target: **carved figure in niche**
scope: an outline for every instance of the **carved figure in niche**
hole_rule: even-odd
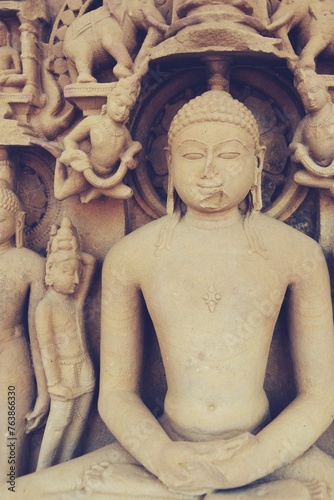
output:
[[[334,106],[332,102],[325,77],[316,73],[312,69],[297,71],[295,75],[295,84],[304,106],[307,115],[302,119],[296,131],[291,144],[289,148],[291,152],[291,157],[293,161],[302,165],[306,170],[301,170],[295,173],[294,179],[297,183],[305,186],[329,188],[333,193],[334,183]]]
[[[0,413],[0,483],[6,482],[11,472],[9,458],[9,437],[15,444],[15,454],[14,475],[19,476],[27,472],[27,439],[26,434],[37,428],[42,422],[48,410],[49,396],[37,341],[34,316],[36,307],[44,292],[44,260],[34,252],[23,247],[24,212],[21,211],[19,200],[5,181],[0,181],[0,290],[1,294],[0,307],[1,328],[0,371],[0,403],[2,409]],[[35,399],[34,374],[31,365],[30,351],[32,356],[37,386],[38,396],[33,409],[32,408]],[[25,334],[24,325],[28,318],[30,349]],[[11,414],[4,410],[9,404],[8,411],[13,410]]]
[[[103,106],[101,114],[87,117],[78,124],[64,139],[65,150],[57,161],[55,173],[55,197],[60,200],[79,194],[82,202],[87,203],[103,195],[111,198],[124,199],[130,198],[133,194],[132,189],[122,182],[128,170],[136,168],[137,164],[133,157],[143,148],[140,143],[132,140],[130,134],[125,125],[128,121],[131,109],[135,103],[140,91],[140,84],[134,76],[114,83],[114,88],[108,96],[107,104]],[[80,149],[80,143],[87,139],[90,143],[90,151],[86,153]],[[67,167],[71,167],[71,172],[67,174]]]
[[[232,490],[267,476],[267,498],[315,498],[319,491],[324,499],[334,492],[334,460],[311,446],[332,422],[334,407],[334,344],[330,287],[326,262],[317,243],[283,223],[261,214],[261,172],[264,153],[255,119],[247,108],[224,92],[210,91],[185,105],[171,123],[167,153],[169,168],[168,216],[147,225],[125,237],[112,248],[106,258],[103,270],[100,409],[101,416],[116,438],[133,457],[172,491],[185,494],[200,495],[220,489],[230,491],[210,494],[208,498],[240,498],[246,493]],[[292,356],[295,367],[297,395],[293,402],[271,421],[268,400],[263,388],[269,348],[276,320],[288,289]],[[141,318],[143,296],[155,327],[166,373],[168,390],[161,419],[157,421],[144,404],[139,395],[144,329]],[[114,492],[113,483],[118,487],[117,467],[102,464],[100,470],[92,468],[89,486],[101,492]],[[249,488],[247,499],[259,496],[263,487]],[[243,213],[238,207],[243,201],[246,205]]]
[[[156,7],[154,0],[108,0],[103,6],[76,19],[67,30],[64,41],[64,54],[68,60],[71,77],[73,82],[84,83],[97,82],[92,75],[94,68],[109,62],[111,57],[115,59],[117,64],[113,69],[113,73],[118,79],[128,77],[136,71],[140,74],[145,74],[147,67],[149,50],[162,39],[167,28],[164,18]],[[139,30],[144,30],[148,32],[134,63],[132,59],[138,47],[137,35]]]
[[[74,229],[69,218],[65,217],[59,229],[53,228],[48,247],[45,280],[48,288],[45,296],[36,309],[36,321],[37,335],[51,401],[50,410],[42,442],[37,467],[37,471],[72,458],[81,437],[92,401],[95,379],[93,367],[89,355],[86,343],[83,320],[83,309],[94,269],[95,260],[93,256],[79,251],[78,243]]]
[[[18,51],[11,46],[10,41],[10,37],[8,29],[4,22],[0,20],[0,85],[5,86],[24,86],[26,79],[22,74],[22,69],[20,55]]]
[[[281,0],[276,11],[271,18],[271,22],[268,27],[268,30],[273,32],[283,40],[283,48],[289,52],[295,54],[288,35],[293,28],[298,26],[298,44],[303,47],[299,56],[293,55],[290,59],[291,68],[295,67],[298,60],[298,67],[310,67],[315,69],[315,58],[326,49],[332,56],[334,52],[333,21],[333,5],[332,0],[320,0],[315,2],[311,0]]]

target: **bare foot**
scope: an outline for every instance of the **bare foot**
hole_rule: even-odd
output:
[[[313,481],[304,483],[305,485],[308,489],[311,495],[312,500],[330,500],[330,497],[328,491],[327,485],[322,481],[315,480]]]
[[[285,500],[289,499],[298,500],[330,500],[328,494],[326,484],[316,481],[305,483],[295,480],[281,480],[268,483],[256,487],[235,491],[213,493],[206,496],[204,500],[223,500],[224,498],[234,500]]]

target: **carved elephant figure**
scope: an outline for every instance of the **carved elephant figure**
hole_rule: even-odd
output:
[[[268,30],[273,32],[282,39],[284,49],[292,54],[292,59],[297,59],[293,49],[288,35],[293,28],[298,27],[298,44],[302,49],[298,58],[300,66],[315,68],[315,59],[319,54],[325,50],[332,55],[334,55],[334,33],[333,29],[334,17],[334,5],[333,0],[281,0],[281,1],[276,11],[271,18],[271,22],[268,27]]]
[[[167,27],[165,20],[155,5],[154,0],[106,0],[102,6],[75,19],[66,31],[64,42],[64,54],[68,61],[72,81],[80,83],[97,82],[92,73],[95,69],[104,64],[110,62],[111,57],[115,59],[117,64],[113,69],[114,75],[118,78],[130,76],[136,70],[145,72],[142,67],[147,61],[150,48],[161,41],[164,37]],[[139,30],[145,30],[147,34],[134,63],[132,58],[138,49],[138,34]]]

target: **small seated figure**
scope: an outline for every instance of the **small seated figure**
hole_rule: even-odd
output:
[[[48,411],[49,397],[36,335],[35,322],[35,310],[44,293],[44,259],[34,252],[23,247],[24,212],[21,211],[19,200],[5,181],[0,181],[0,288],[1,292],[0,309],[1,328],[0,339],[0,484],[7,482],[28,472],[27,467],[29,461],[27,453],[27,434],[40,426]],[[34,372],[37,385],[38,396],[35,403]],[[28,318],[28,332],[25,332],[25,325]],[[31,356],[33,360],[34,371],[31,367]],[[30,347],[27,339],[29,333]]]
[[[0,21],[0,86],[6,86],[13,87],[18,86],[22,86],[26,83],[26,78],[22,75],[22,71],[20,55],[18,51],[11,46],[10,41],[9,32],[7,27],[3,21]]]
[[[128,170],[136,168],[137,163],[134,157],[143,148],[138,141],[133,141],[128,130],[125,125],[128,121],[131,109],[135,103],[140,91],[140,85],[136,77],[130,77],[116,82],[114,88],[108,96],[107,104],[102,107],[102,111],[100,115],[89,116],[82,120],[64,139],[65,150],[57,161],[55,173],[54,188],[56,199],[63,200],[74,195],[80,195],[81,202],[87,203],[102,196],[124,200],[130,198],[133,194],[133,190],[122,182]],[[90,143],[90,149],[88,153],[80,149],[80,143],[88,139]],[[70,167],[71,171],[67,173],[66,167]]]
[[[50,410],[42,442],[37,467],[37,471],[72,458],[80,440],[88,415],[92,400],[95,383],[94,369],[87,350],[83,321],[83,309],[94,269],[95,261],[93,256],[79,251],[76,235],[69,218],[65,217],[57,232],[57,227],[52,229],[48,250],[45,281],[48,287],[46,294],[36,309],[36,321],[37,335],[51,401]]]
[[[294,135],[293,140],[289,147],[291,154],[291,159],[295,162],[300,164],[306,169],[295,172],[294,181],[303,186],[322,188],[327,188],[332,195],[334,193],[334,106],[332,102],[327,83],[324,76],[318,74],[311,69],[297,71],[295,75],[295,84],[304,106],[307,115],[302,119]]]

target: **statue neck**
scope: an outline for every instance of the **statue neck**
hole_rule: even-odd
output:
[[[13,248],[13,244],[11,240],[9,240],[1,244],[0,245],[0,255],[5,253],[12,248]]]
[[[332,116],[333,114],[333,105],[331,101],[329,101],[323,108],[313,113],[308,113],[308,119],[313,125],[314,126],[319,126],[328,122]]]
[[[188,207],[187,211],[184,217],[185,223],[190,226],[196,227],[202,229],[218,229],[231,226],[243,220],[241,213],[239,211],[238,207],[233,207],[232,209],[221,212],[208,213],[206,212],[199,212]]]

